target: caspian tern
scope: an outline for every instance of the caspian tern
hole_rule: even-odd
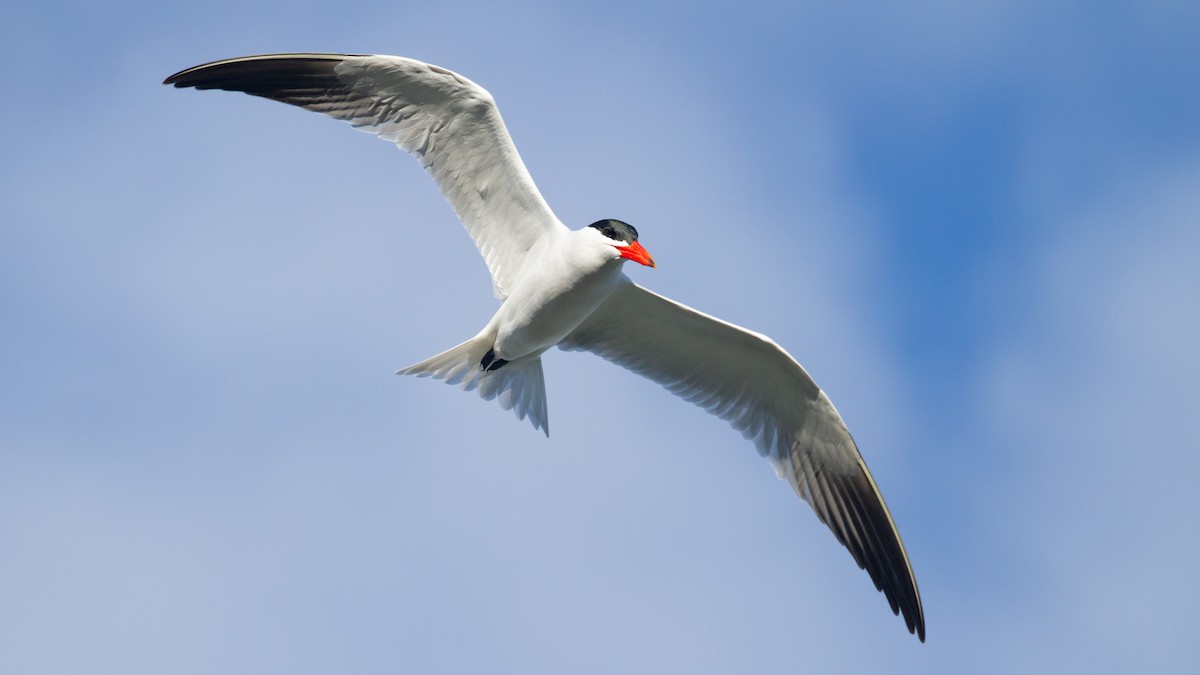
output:
[[[727,421],[749,439],[847,549],[922,643],[925,637],[923,610],[915,577],[894,521],[840,414],[799,363],[768,337],[707,315],[640,287],[621,272],[624,260],[655,266],[632,225],[608,218],[574,231],[561,224],[540,194],[514,146],[491,95],[473,81],[438,66],[395,56],[300,53],[251,56],[218,61],[183,70],[163,81],[176,87],[238,91],[295,105],[348,122],[412,153],[437,183],[484,257],[502,305],[478,335],[447,351],[397,372],[440,379],[494,400],[548,434],[541,354],[551,348],[590,351],[651,380]]]

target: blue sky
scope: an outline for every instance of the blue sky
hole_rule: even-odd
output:
[[[1200,13],[1192,3],[738,3],[726,6],[624,3],[222,3],[186,8],[32,2],[5,10],[0,213],[0,651],[11,673],[757,672],[1188,672],[1200,581],[1195,488],[1200,401],[1200,86]],[[495,405],[438,384],[391,373],[470,337],[495,309],[486,270],[449,208],[411,157],[331,120],[248,96],[161,87],[165,75],[215,58],[275,51],[379,52],[416,57],[459,71],[491,90],[533,176],[561,219],[575,228],[606,216],[633,222],[660,267],[630,273],[653,290],[772,336],[804,363],[845,416],[899,523],[923,593],[929,642],[919,645],[837,543],[736,433],[649,383],[587,355],[552,352],[546,360],[552,434],[548,440]]]

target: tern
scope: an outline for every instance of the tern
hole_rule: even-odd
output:
[[[476,244],[489,269],[500,307],[478,334],[458,346],[397,372],[440,379],[498,402],[549,435],[541,355],[552,347],[589,351],[656,382],[674,394],[727,421],[747,438],[834,534],[922,642],[925,638],[924,616],[917,584],[898,530],[876,484],[844,422],[826,394],[792,356],[766,336],[713,317],[640,287],[621,271],[625,260],[655,267],[634,226],[615,219],[603,219],[571,231],[553,214],[521,160],[490,93],[451,70],[407,58],[381,55],[294,53],[250,56],[212,62],[181,71],[163,82],[178,87],[238,91],[302,107],[349,123],[411,153],[431,175]]]

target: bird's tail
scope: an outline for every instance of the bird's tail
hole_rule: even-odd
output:
[[[490,339],[476,337],[429,359],[397,371],[397,374],[440,379],[451,385],[458,385],[466,391],[477,390],[484,400],[496,399],[504,409],[512,410],[520,420],[527,418],[536,429],[541,429],[548,437],[548,419],[543,372],[540,356],[518,359],[486,371],[480,365],[492,347]]]

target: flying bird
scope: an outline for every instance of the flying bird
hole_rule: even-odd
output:
[[[799,363],[770,338],[705,314],[638,286],[621,271],[625,261],[656,266],[631,224],[607,218],[576,230],[568,229],[552,212],[523,164],[490,93],[464,76],[434,65],[396,56],[295,53],[240,57],[199,65],[168,77],[163,84],[241,92],[291,104],[347,122],[411,153],[434,179],[475,242],[490,271],[499,308],[477,336],[398,373],[440,379],[495,401],[549,435],[541,355],[551,348],[589,351],[658,383],[676,395],[724,419],[747,438],[836,536],[921,641],[926,639],[922,604],[911,565],[895,524],[875,482],[837,409]]]

